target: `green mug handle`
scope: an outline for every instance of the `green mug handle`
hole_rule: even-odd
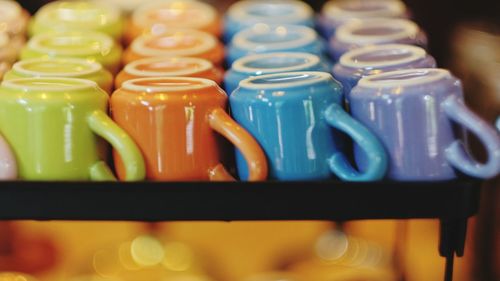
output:
[[[89,114],[87,121],[91,130],[111,144],[114,149],[118,152],[124,164],[126,173],[124,181],[137,181],[144,180],[145,176],[145,165],[143,157],[139,149],[133,140],[127,135],[125,131],[118,126],[107,114],[99,110],[97,110]],[[99,161],[90,168],[90,176],[92,180],[101,181],[117,181],[112,171],[104,161]]]

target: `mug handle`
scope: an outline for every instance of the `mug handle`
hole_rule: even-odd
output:
[[[145,162],[139,149],[132,139],[106,114],[102,111],[98,110],[90,114],[87,120],[90,128],[98,135],[108,141],[119,154],[124,163],[126,172],[125,181],[137,181],[145,179]],[[91,179],[99,181],[116,180],[116,179],[112,171],[104,161],[99,161],[90,168]]]
[[[268,171],[267,160],[263,151],[255,139],[243,128],[238,124],[221,108],[215,108],[209,114],[208,118],[211,128],[226,138],[241,151],[246,161],[249,168],[249,181],[261,181],[266,179]],[[221,164],[219,164],[210,171],[210,179],[215,181],[234,180],[234,179]]]
[[[13,152],[10,146],[4,138],[0,134],[0,180],[12,180],[16,179],[18,174],[17,167],[17,162]]]
[[[337,176],[343,180],[350,181],[373,181],[382,179],[387,171],[388,163],[388,157],[380,141],[364,126],[345,112],[341,106],[337,104],[331,104],[326,110],[324,115],[328,124],[333,127],[349,135],[359,146],[367,156],[369,164],[365,172],[360,172],[353,168],[343,153],[339,152],[334,153],[328,160],[330,168]]]
[[[484,121],[464,105],[463,101],[461,101],[455,96],[450,96],[442,102],[442,107],[449,119],[463,126],[475,134],[484,145],[488,156],[488,161],[483,164],[478,162],[472,158],[460,140],[456,140],[446,148],[445,155],[449,163],[459,170],[468,175],[480,178],[491,178],[496,176],[500,171],[500,138],[498,134],[488,123]]]

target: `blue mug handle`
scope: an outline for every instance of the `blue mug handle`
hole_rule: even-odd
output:
[[[450,119],[463,126],[475,134],[484,145],[488,156],[488,161],[484,164],[476,161],[471,157],[460,140],[455,140],[445,151],[445,155],[449,163],[456,168],[466,174],[474,177],[483,178],[492,178],[500,173],[500,138],[496,130],[465,106],[463,102],[457,96],[449,96],[442,104],[442,108]]]
[[[388,157],[384,148],[380,142],[369,130],[356,120],[351,117],[339,104],[331,104],[326,110],[324,114],[326,120],[329,125],[345,133],[351,137],[355,141],[366,155],[369,164],[365,171],[361,172],[354,169],[343,153],[339,152],[334,153],[328,160],[331,171],[341,179],[347,181],[373,181],[380,180],[384,177],[388,167]]]

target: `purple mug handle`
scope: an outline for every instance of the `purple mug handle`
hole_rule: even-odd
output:
[[[443,102],[442,106],[448,118],[462,125],[476,135],[485,147],[488,157],[487,162],[483,164],[478,162],[472,158],[460,140],[455,140],[445,151],[446,158],[450,164],[459,170],[468,175],[480,178],[492,178],[500,173],[500,138],[496,130],[465,106],[463,102],[457,96],[450,96]]]
[[[17,179],[17,163],[13,152],[10,146],[2,136],[0,136],[0,180],[12,180]]]

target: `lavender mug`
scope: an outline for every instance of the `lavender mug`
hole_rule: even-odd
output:
[[[416,46],[401,44],[388,44],[386,45],[381,45],[367,46],[352,50],[342,55],[338,63],[333,68],[333,76],[342,83],[345,97],[348,100],[349,93],[362,77],[395,70],[417,68],[436,68],[436,60],[423,49]]]
[[[351,115],[364,125],[381,140],[390,157],[388,177],[394,180],[422,181],[447,180],[458,177],[457,170],[467,175],[480,178],[492,178],[500,173],[500,138],[496,130],[468,109],[463,102],[462,83],[448,71],[443,69],[411,69],[395,71],[364,77],[352,91],[350,97]],[[486,163],[479,163],[470,156],[464,146],[465,129],[471,131],[480,139],[486,149],[488,159]],[[362,154],[355,148],[355,156],[358,162],[363,163]]]

